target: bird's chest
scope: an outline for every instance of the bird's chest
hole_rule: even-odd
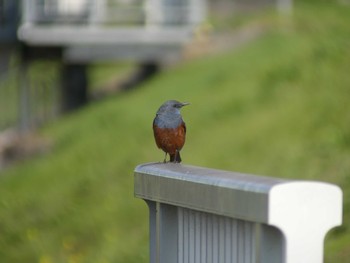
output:
[[[167,129],[175,129],[182,125],[182,119],[180,115],[159,115],[155,118],[154,123],[158,128]]]
[[[176,150],[180,150],[184,144],[185,140],[185,132],[183,126],[180,125],[179,127],[175,128],[158,128],[156,125],[154,128],[154,134],[156,142],[159,148],[160,148],[167,152],[171,153],[175,153]]]
[[[171,153],[175,153],[175,151],[181,149],[185,141],[185,130],[183,122],[181,118],[171,121],[162,119],[158,115],[154,121],[154,134],[157,146],[167,152]]]

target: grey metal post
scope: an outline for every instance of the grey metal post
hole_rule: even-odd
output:
[[[274,227],[269,226],[265,224],[257,224],[257,230],[256,234],[258,247],[257,248],[257,259],[258,257],[257,263],[263,262],[270,263],[277,263],[284,262],[283,256],[285,253],[284,249],[285,245],[285,240],[281,231]]]
[[[72,64],[64,63],[63,66],[61,76],[62,80],[61,89],[61,108],[62,112],[68,112],[79,108],[86,104],[88,100],[88,91],[87,68],[87,64]]]
[[[88,1],[89,9],[89,24],[92,26],[98,26],[104,23],[106,19],[106,15],[107,1],[105,0],[90,0]]]
[[[28,77],[28,62],[24,61],[23,60],[20,70],[19,74],[20,74],[19,96],[19,127],[21,132],[24,132],[30,129],[31,124],[30,117],[30,85]]]
[[[157,247],[157,213],[156,202],[148,201],[146,199],[147,204],[149,208],[149,234],[150,242],[149,246],[150,252],[150,263],[155,263],[156,261],[157,255],[156,257]]]
[[[37,16],[37,4],[38,6],[37,0],[24,0],[26,1],[22,1],[22,8],[23,12],[22,19],[22,23],[29,23],[29,24],[34,22]]]
[[[177,214],[177,207],[159,203],[159,202],[148,202],[147,203],[149,207],[150,217],[150,263],[160,263],[162,262],[173,263],[179,262],[177,260],[178,241]]]

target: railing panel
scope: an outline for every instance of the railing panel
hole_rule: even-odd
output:
[[[179,263],[206,262],[235,263],[253,263],[255,259],[255,223],[248,222],[188,209],[179,207],[178,209],[179,231],[178,237],[179,255]]]
[[[339,187],[326,183],[284,180],[266,177],[236,173],[177,164],[154,164],[139,165],[135,170],[135,195],[146,200],[150,204],[151,254],[151,263],[177,262],[182,263],[198,262],[209,263],[323,263],[323,241],[328,230],[341,224],[342,214],[342,193]]]

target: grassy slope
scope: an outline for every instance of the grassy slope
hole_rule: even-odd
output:
[[[108,99],[58,121],[43,130],[43,134],[52,139],[54,143],[53,151],[46,156],[36,158],[6,171],[0,179],[0,259],[4,262],[147,262],[147,209],[143,202],[133,198],[133,169],[138,163],[162,160],[163,154],[155,147],[152,136],[151,123],[157,108],[164,100],[171,98],[192,102],[190,107],[182,109],[188,128],[188,139],[182,155],[186,163],[210,167],[282,177],[323,180],[339,184],[343,187],[345,195],[345,213],[344,226],[331,234],[326,244],[326,262],[349,262],[350,226],[349,202],[350,178],[350,121],[348,97],[350,84],[350,25],[349,6],[318,5],[316,10],[309,5],[297,7],[294,24],[287,25],[276,19],[274,24],[282,23],[261,39],[238,50],[183,64],[171,69],[144,85],[141,89]]]

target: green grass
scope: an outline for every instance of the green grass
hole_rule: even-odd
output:
[[[148,262],[148,221],[147,208],[144,202],[133,197],[133,169],[138,163],[163,160],[163,153],[156,149],[152,134],[151,125],[156,110],[164,100],[173,98],[192,103],[182,110],[188,129],[187,141],[182,153],[184,163],[189,164],[286,178],[320,180],[338,184],[344,190],[344,225],[328,235],[326,243],[326,262],[349,262],[350,240],[350,195],[350,105],[348,101],[350,86],[350,6],[322,3],[297,4],[292,22],[269,17],[271,28],[263,37],[237,50],[180,64],[167,70],[138,89],[90,106],[53,123],[40,132],[51,140],[54,146],[49,154],[26,161],[3,172],[0,179],[0,257],[2,262],[38,262],[42,263],[61,262]]]

